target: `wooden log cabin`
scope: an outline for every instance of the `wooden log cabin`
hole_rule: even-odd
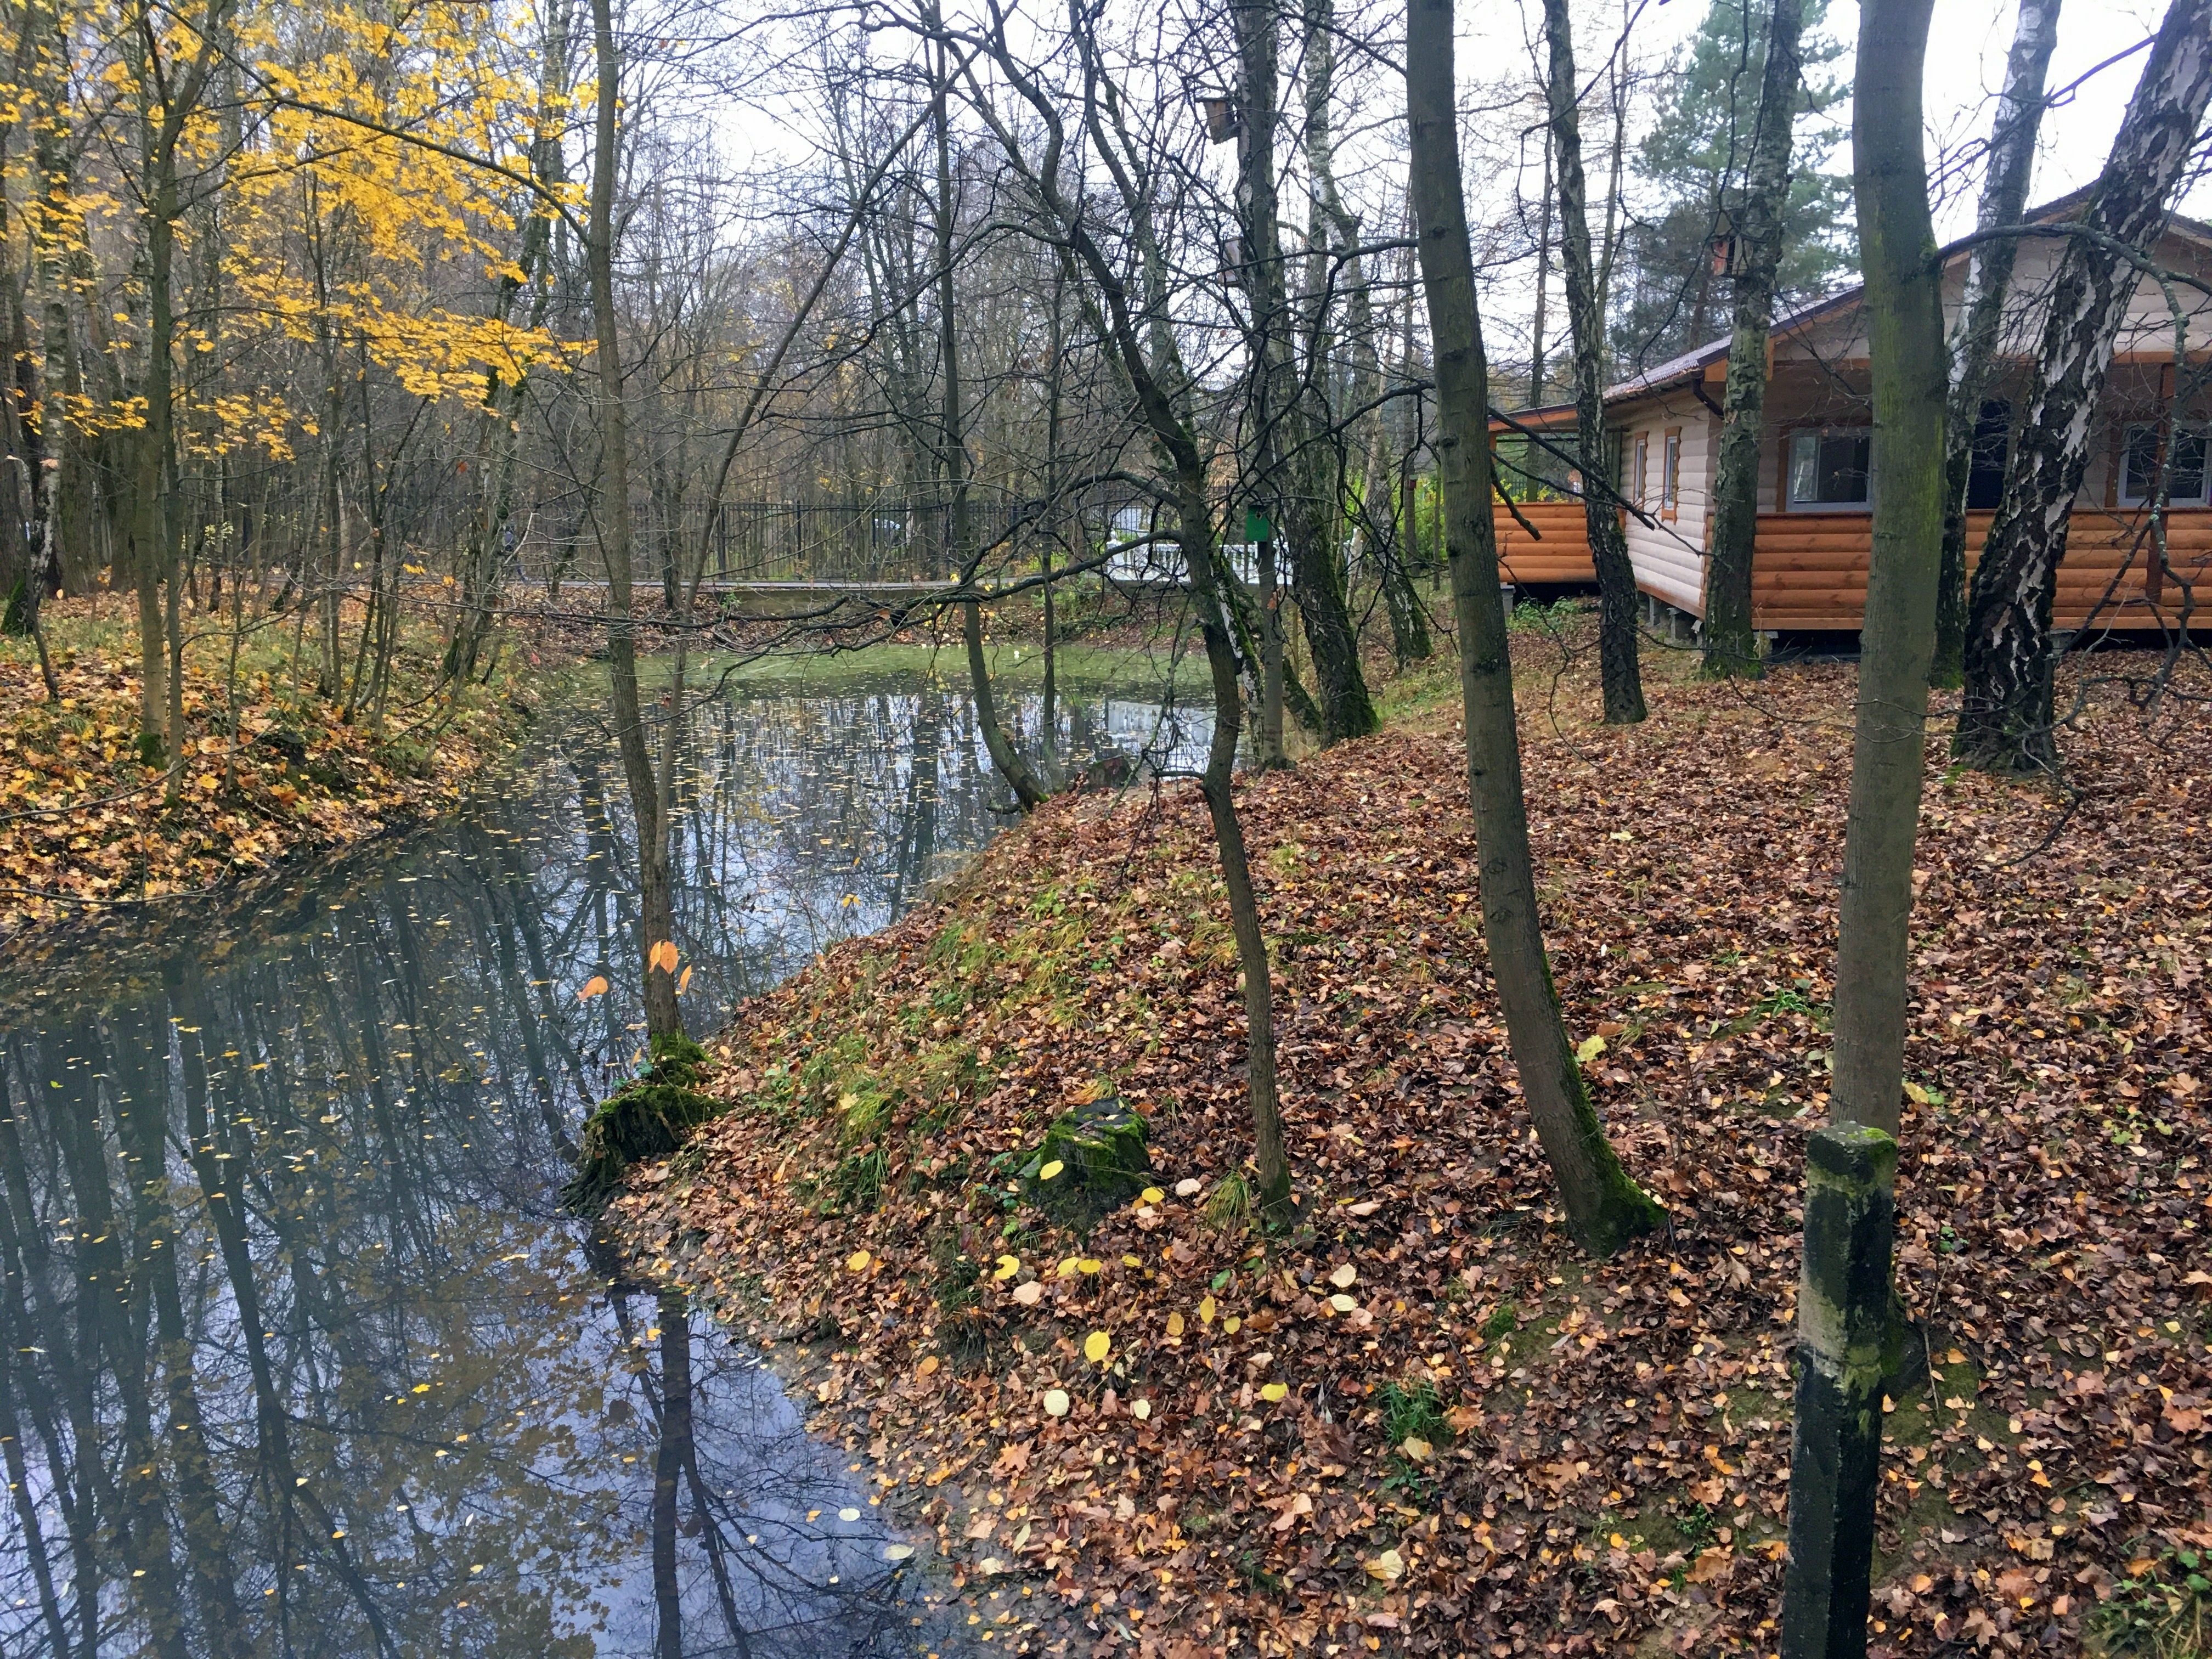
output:
[[[2092,425],[2088,467],[2071,516],[2053,613],[2059,629],[2166,630],[2212,612],[2212,468],[2207,468],[2208,414],[2212,414],[2212,298],[2188,286],[2176,289],[2187,331],[2177,410],[2174,319],[2159,283],[2143,276],[2118,339],[2113,368]],[[1753,571],[1754,627],[1767,633],[1856,631],[1862,622],[1870,548],[1869,380],[1859,290],[1854,289],[1782,319],[1772,333]],[[1619,489],[1645,516],[1624,515],[1628,550],[1642,593],[1693,620],[1703,617],[1712,483],[1717,465],[1728,341],[1722,337],[1608,390],[1605,407]],[[1999,375],[1981,410],[1968,501],[1970,566],[1995,516],[2010,436],[2030,387],[2045,293],[2063,247],[2056,237],[2027,240],[2020,251]],[[1580,500],[1521,502],[1535,537],[1501,507],[1497,513],[1501,561],[1519,586],[1593,582]],[[2175,217],[2153,252],[2159,265],[2212,280],[2212,227]],[[1551,406],[1493,422],[1493,440],[1518,427],[1572,437],[1572,406]],[[1946,250],[1945,307],[1955,321],[1965,283],[1967,252]],[[2162,459],[2169,463],[2163,558],[2158,555],[2149,505]],[[2078,195],[2039,211],[2038,222],[2056,222],[2080,208]]]

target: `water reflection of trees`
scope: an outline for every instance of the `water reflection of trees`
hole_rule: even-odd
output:
[[[634,848],[588,722],[580,722],[501,798],[439,830],[368,850],[217,915],[152,920],[137,948],[0,976],[0,1437],[11,1498],[0,1558],[0,1650],[56,1656],[647,1653],[678,1623],[684,1654],[858,1652],[908,1643],[918,1609],[889,1574],[842,1474],[804,1438],[772,1380],[650,1291],[615,1291],[555,1201],[583,1111],[634,1063],[641,1011],[626,989],[580,1001],[587,979],[634,957]],[[919,893],[941,854],[979,846],[998,824],[982,747],[963,698],[913,684],[822,697],[724,700],[694,717],[675,826],[679,927],[696,1026],[840,936],[879,927]]]

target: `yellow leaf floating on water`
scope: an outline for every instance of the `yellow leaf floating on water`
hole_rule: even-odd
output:
[[[1086,1358],[1093,1364],[1103,1363],[1111,1350],[1111,1337],[1103,1331],[1093,1331],[1085,1340],[1084,1349]]]
[[[1054,1160],[1044,1164],[1039,1170],[1039,1180],[1043,1181],[1049,1181],[1054,1178],[1063,1171],[1065,1166],[1063,1161]]]
[[[1287,1385],[1281,1382],[1271,1382],[1263,1386],[1260,1391],[1262,1399],[1269,1403],[1279,1402],[1287,1396]]]
[[[846,1264],[848,1269],[854,1272],[864,1271],[869,1265],[871,1259],[869,1253],[864,1249],[854,1252],[847,1261]]]
[[[1065,1390],[1055,1389],[1048,1391],[1043,1396],[1042,1407],[1047,1414],[1056,1419],[1065,1417],[1069,1412],[1071,1406],[1070,1397]]]
[[[883,1558],[888,1562],[901,1562],[908,1559],[915,1553],[913,1547],[903,1544],[887,1545],[883,1552]]]
[[[608,980],[604,976],[595,975],[585,983],[578,994],[579,1001],[586,1000],[606,994],[610,988]]]
[[[1018,1258],[1011,1255],[1003,1255],[997,1258],[996,1269],[994,1275],[994,1279],[1002,1281],[1012,1277],[1019,1271],[1020,1264]]]
[[[1198,1310],[1199,1316],[1202,1323],[1210,1325],[1216,1315],[1217,1304],[1213,1297],[1209,1294],[1201,1299]]]
[[[1152,1412],[1152,1403],[1149,1400],[1140,1399],[1133,1403],[1130,1409],[1133,1416],[1140,1422],[1148,1420]]]

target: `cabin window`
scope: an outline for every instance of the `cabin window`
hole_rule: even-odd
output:
[[[1641,507],[1647,506],[1647,486],[1650,436],[1648,433],[1637,433],[1633,443],[1630,495],[1636,506]]]
[[[1682,439],[1680,428],[1667,429],[1663,435],[1663,442],[1660,491],[1660,506],[1662,517],[1670,518],[1675,517],[1679,508],[1680,469]]]
[[[1789,505],[1792,510],[1832,510],[1868,507],[1870,503],[1870,431],[1866,428],[1808,428],[1791,434],[1789,454],[1788,483]]]
[[[2007,461],[2012,407],[2007,400],[1991,399],[1982,402],[1972,441],[1966,507],[1970,511],[1995,509],[2001,504]]]
[[[2204,505],[2207,501],[2207,430],[2202,426],[2181,426],[2172,432],[2166,496],[2171,505]],[[2136,506],[2148,502],[2156,491],[2162,428],[2155,422],[2131,423],[2125,430],[2120,497],[2123,505]]]

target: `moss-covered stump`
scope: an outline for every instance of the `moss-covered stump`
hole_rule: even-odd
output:
[[[1139,1191],[1151,1168],[1146,1120],[1115,1097],[1109,1097],[1078,1107],[1053,1121],[1036,1152],[1023,1165],[1020,1173],[1026,1196],[1056,1220],[1083,1231]]]
[[[599,1106],[585,1124],[578,1170],[562,1190],[563,1206],[580,1216],[597,1216],[619,1188],[629,1165],[668,1156],[677,1151],[691,1131],[720,1114],[724,1104],[697,1089],[706,1056],[700,1046],[679,1034],[653,1039],[652,1064],[642,1075],[623,1085]]]

